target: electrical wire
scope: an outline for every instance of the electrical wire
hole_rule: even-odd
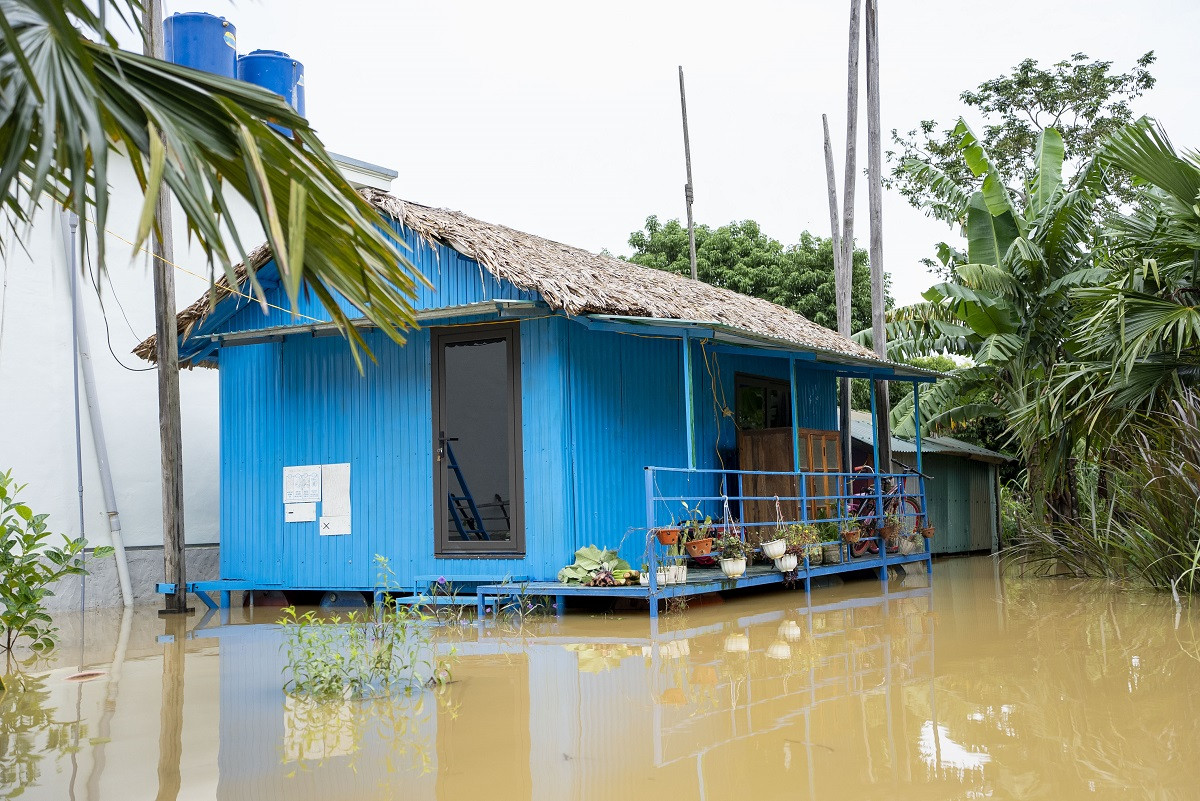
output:
[[[111,332],[109,324],[107,311],[105,307],[96,273],[93,269],[90,257],[90,251],[85,250],[85,255],[89,276],[96,293],[97,299],[100,305],[105,331],[105,338],[108,351],[116,363],[121,367],[130,372],[144,372],[157,370],[157,366],[152,366],[140,368],[131,367],[122,362],[116,354],[111,341]],[[120,302],[110,277],[108,281],[114,299],[119,307],[128,327],[135,338],[141,339],[133,328]]]

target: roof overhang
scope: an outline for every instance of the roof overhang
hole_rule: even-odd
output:
[[[712,321],[684,320],[617,315],[591,314],[585,318],[599,323],[659,330],[662,337],[690,336],[707,338],[720,343],[755,349],[766,355],[789,356],[800,354],[810,355],[816,364],[829,365],[837,372],[864,378],[887,378],[892,376],[910,381],[933,382],[945,376],[941,373],[910,365],[823,349],[779,338],[770,337],[731,325]]]

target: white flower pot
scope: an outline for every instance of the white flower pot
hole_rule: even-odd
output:
[[[659,568],[656,572],[656,582],[658,586],[664,586],[668,584],[668,572],[666,568]]]
[[[782,641],[776,641],[769,646],[767,650],[767,657],[779,660],[786,660],[791,658],[792,654],[792,649],[790,645]]]
[[[777,560],[785,555],[786,549],[786,542],[782,539],[776,539],[769,542],[764,542],[761,546],[763,552],[766,557],[772,559]]]
[[[648,572],[643,571],[639,576],[639,584],[642,586],[649,586],[649,576]]]
[[[746,567],[746,559],[744,557],[736,559],[720,559],[719,562],[724,575],[729,578],[735,579],[740,577],[745,573]]]
[[[780,557],[774,559],[775,567],[781,572],[789,572],[795,570],[799,561],[795,554],[786,554]]]
[[[785,640],[790,642],[794,642],[802,639],[804,634],[803,630],[796,620],[787,620],[780,624],[778,631],[779,636]]]
[[[724,650],[731,653],[742,652],[748,652],[750,649],[750,644],[748,636],[743,633],[734,633],[729,635],[725,638],[724,645]]]

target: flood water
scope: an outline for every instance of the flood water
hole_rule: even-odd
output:
[[[453,627],[439,632],[439,645],[455,649],[454,682],[440,694],[429,691],[387,702],[311,704],[284,696],[277,609],[233,610],[228,626],[216,618],[162,621],[152,611],[60,618],[64,642],[51,658],[26,673],[0,701],[0,796],[39,799],[656,799],[749,799],[1200,798],[1200,611],[1176,610],[1169,596],[1115,590],[1101,583],[1006,577],[991,558],[939,561],[931,582],[923,574],[891,582],[885,595],[875,580],[813,590],[809,606],[802,591],[780,591],[702,605],[664,616],[654,637],[645,613],[576,614],[515,624]],[[87,682],[72,679],[82,669],[103,672]]]

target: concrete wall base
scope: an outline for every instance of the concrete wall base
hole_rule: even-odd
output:
[[[54,595],[46,599],[46,606],[51,611],[79,610],[81,593],[84,597],[86,610],[120,608],[121,600],[114,557],[99,559],[89,557],[87,564],[89,575],[85,577],[66,577],[53,587]],[[140,547],[126,551],[135,606],[148,605],[161,605],[161,597],[155,590],[155,585],[163,580],[164,572],[163,548],[159,547]],[[186,574],[189,581],[215,580],[219,578],[219,544],[190,545],[185,549]]]

